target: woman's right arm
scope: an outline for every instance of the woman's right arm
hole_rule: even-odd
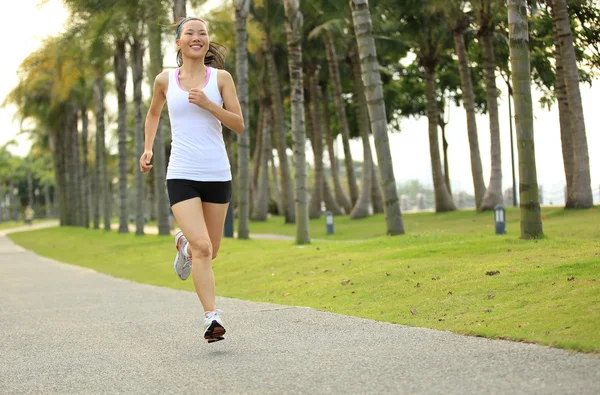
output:
[[[140,170],[144,173],[148,172],[152,168],[151,161],[153,154],[152,150],[153,144],[155,138],[160,117],[162,110],[166,101],[166,94],[168,87],[168,71],[166,71],[161,73],[155,78],[152,99],[146,118],[145,125],[145,136],[144,151],[140,159]]]
[[[166,101],[166,93],[168,86],[168,72],[164,71],[155,77],[152,100],[147,115],[145,125],[145,143],[144,147],[145,151],[152,151],[153,144],[162,110]]]

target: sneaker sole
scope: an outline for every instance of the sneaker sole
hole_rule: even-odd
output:
[[[225,328],[215,321],[213,321],[210,326],[205,332],[204,334],[204,338],[210,343],[216,342],[217,341],[224,340],[224,337],[223,337],[226,332]]]
[[[174,270],[178,276],[181,280],[186,280],[189,276],[191,272],[191,267],[187,268],[187,271],[185,267],[184,269],[180,274],[177,270],[177,267],[178,255],[176,255],[173,266]]]

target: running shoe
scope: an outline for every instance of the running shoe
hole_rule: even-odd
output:
[[[192,260],[190,256],[184,253],[185,247],[188,241],[180,230],[175,236],[175,244],[177,251],[177,253],[175,257],[173,266],[176,273],[181,280],[186,280],[189,276],[191,272],[192,264]]]
[[[221,320],[217,311],[213,311],[208,314],[205,318],[204,324],[205,324],[204,338],[209,342],[207,343],[212,343],[217,341],[224,340],[224,335],[226,331]]]

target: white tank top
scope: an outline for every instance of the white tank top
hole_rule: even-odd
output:
[[[230,165],[223,138],[221,122],[209,112],[188,101],[189,92],[183,90],[179,82],[179,68],[169,71],[169,80],[166,98],[170,120],[172,136],[171,150],[166,179],[182,179],[198,181],[228,181],[232,179]],[[219,90],[217,78],[218,70],[213,68],[207,68],[207,77],[203,91],[209,99],[221,107],[223,103]]]

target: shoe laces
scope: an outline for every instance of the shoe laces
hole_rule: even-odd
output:
[[[217,309],[214,311],[209,312],[209,314],[205,316],[205,320],[208,322],[213,322],[211,321],[215,320],[219,319],[219,314],[222,313],[223,313],[223,311],[219,309]]]

